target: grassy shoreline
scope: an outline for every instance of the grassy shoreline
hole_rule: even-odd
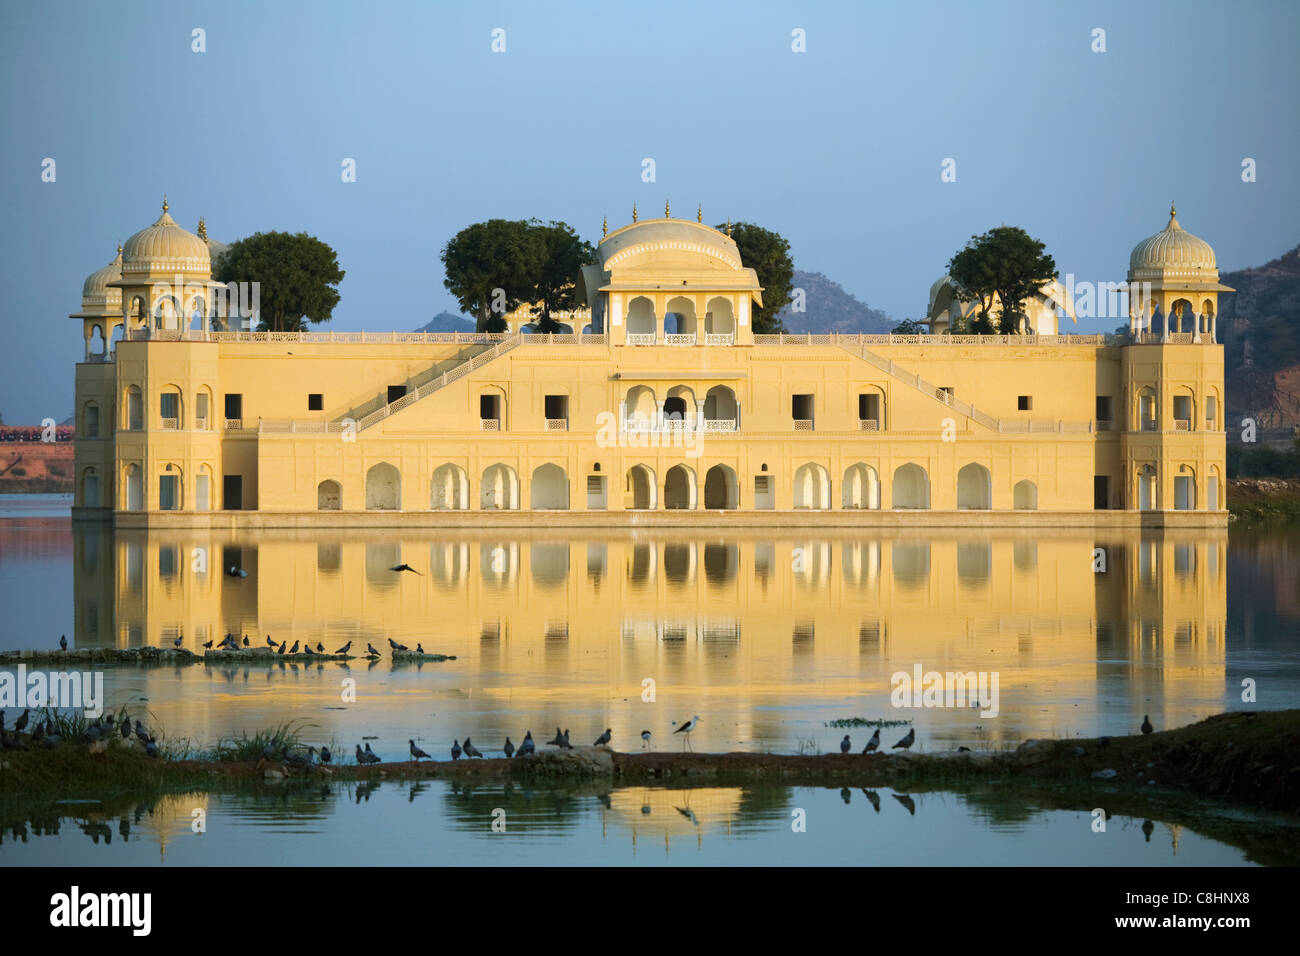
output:
[[[1240,478],[1227,481],[1227,507],[1231,520],[1245,524],[1261,524],[1273,522],[1288,522],[1300,519],[1300,478]]]

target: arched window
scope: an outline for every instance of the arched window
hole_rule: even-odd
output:
[[[318,496],[317,509],[323,511],[336,511],[341,510],[341,484],[335,480],[328,479],[319,483],[317,495]]]
[[[930,492],[927,471],[916,463],[907,463],[897,468],[893,476],[892,485],[892,509],[928,509],[930,505]]]
[[[670,510],[694,509],[696,505],[696,489],[695,474],[689,467],[680,464],[672,467],[666,472],[664,487],[664,508]]]
[[[846,509],[860,509],[875,510],[880,508],[880,486],[879,477],[874,467],[863,463],[857,463],[847,468],[844,476],[842,490],[842,506]]]
[[[991,510],[991,477],[987,468],[977,463],[969,463],[959,470],[957,478],[957,506],[959,510]]]
[[[569,508],[569,491],[567,475],[564,469],[554,463],[547,463],[536,468],[533,473],[530,485],[530,507],[534,510],[565,510]]]
[[[1022,480],[1014,486],[1013,495],[1013,505],[1015,510],[1037,510],[1038,504],[1038,491],[1035,483],[1028,480]]]
[[[733,510],[738,507],[738,485],[735,471],[727,465],[719,464],[710,468],[706,474],[704,496],[706,509]]]
[[[431,481],[430,506],[431,510],[466,510],[469,506],[469,486],[468,477],[464,469],[453,463],[445,463],[434,470]]]
[[[513,468],[500,462],[487,467],[483,473],[480,486],[480,509],[485,510],[515,510],[519,508],[519,480],[517,474]]]
[[[824,510],[830,508],[830,481],[828,471],[818,463],[806,463],[798,468],[795,473],[792,499],[794,508]]]
[[[366,477],[366,510],[400,510],[401,496],[401,480],[399,470],[390,463],[381,462],[368,469]]]
[[[631,467],[627,474],[627,490],[631,496],[630,508],[634,510],[653,510],[656,506],[656,480],[654,471],[644,464],[638,464]]]

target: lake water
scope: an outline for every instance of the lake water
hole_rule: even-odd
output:
[[[467,735],[488,755],[531,729],[540,742],[567,726],[575,743],[588,743],[609,726],[616,748],[637,750],[647,729],[654,749],[683,746],[670,731],[693,714],[702,718],[691,742],[700,751],[810,752],[834,750],[845,731],[827,724],[849,718],[913,722],[919,750],[1011,747],[1030,737],[1135,733],[1146,713],[1158,729],[1183,725],[1227,709],[1300,707],[1300,533],[1293,529],[1253,532],[920,531],[793,535],[786,531],[545,533],[410,531],[116,532],[106,526],[72,526],[63,500],[0,497],[0,648],[54,648],[63,633],[74,646],[202,645],[225,634],[362,649],[368,641],[384,652],[380,662],[116,668],[104,670],[109,707],[126,706],[172,743],[208,748],[224,737],[293,721],[306,739],[348,752],[365,737],[385,759],[400,759],[411,737],[438,760]],[[891,678],[917,670],[996,675],[997,708],[892,706]],[[394,665],[387,656],[388,639],[457,657],[453,662]],[[1260,688],[1257,704],[1240,700],[1247,677]],[[825,862],[842,861],[831,840],[819,851]],[[848,730],[859,750],[870,730]],[[222,813],[239,814],[236,805],[215,797]],[[432,782],[429,803],[449,798]],[[886,729],[886,747],[907,728]],[[389,571],[404,561],[420,574]],[[223,574],[233,564],[247,577]]]

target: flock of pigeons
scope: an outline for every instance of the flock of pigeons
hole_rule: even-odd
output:
[[[278,643],[268,634],[265,642],[278,654],[336,657],[349,654],[354,642],[350,640],[330,654],[323,643],[318,641],[314,648],[308,641],[295,640],[292,646],[288,645],[287,640]],[[214,645],[214,639],[201,644],[204,649],[231,650],[238,650],[241,646],[240,642],[233,634],[227,633],[222,641]],[[389,638],[390,650],[395,651],[410,652],[410,647]],[[382,655],[371,643],[367,642],[365,656],[369,658],[378,658]],[[183,644],[183,636],[178,636],[173,643],[174,647],[181,648]],[[242,641],[242,648],[251,647],[248,636],[244,635]],[[422,643],[418,642],[414,653],[425,654]]]
[[[25,710],[14,722],[12,733],[5,728],[5,712],[0,709],[0,750],[27,750],[33,747],[54,749],[64,742],[64,737],[52,722],[44,719],[36,725],[30,733],[26,733],[30,718],[29,708]],[[111,714],[99,717],[87,724],[80,736],[80,742],[92,744],[109,738],[118,732],[123,739],[129,739],[133,734],[143,746],[147,756],[156,758],[158,754],[156,737],[150,733],[138,719],[134,723],[134,731],[130,716],[124,712],[121,723],[117,725],[115,716]]]

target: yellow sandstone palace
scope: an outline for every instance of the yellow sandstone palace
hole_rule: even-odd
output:
[[[76,372],[76,517],[111,517],[120,525],[499,523],[511,512],[548,512],[523,521],[639,521],[649,512],[688,511],[683,520],[847,523],[1130,522],[1224,525],[1223,349],[1214,340],[1219,278],[1211,246],[1182,229],[1172,211],[1168,226],[1132,250],[1128,279],[1147,291],[1130,299],[1130,335],[949,335],[943,331],[962,308],[943,279],[931,290],[930,335],[755,335],[749,320],[764,291],[729,235],[698,222],[669,218],[636,221],[604,236],[580,280],[592,323],[567,334],[260,332],[232,329],[210,266],[221,244],[177,226],[164,205],[162,217],[124,243],[114,261],[85,280],[81,312],[87,350]]]

